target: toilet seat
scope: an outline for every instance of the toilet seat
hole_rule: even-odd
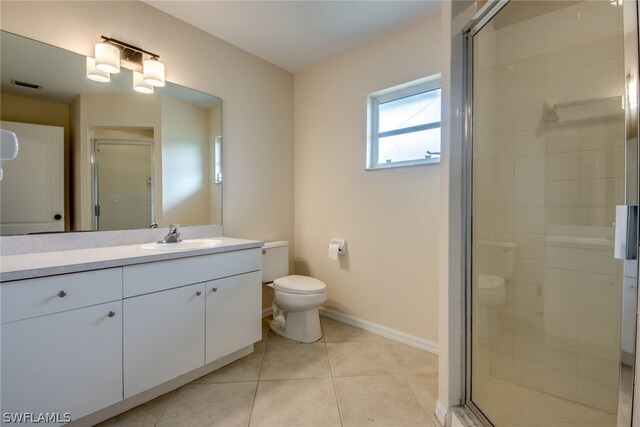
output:
[[[274,289],[277,291],[296,294],[317,294],[325,292],[327,286],[321,281],[312,277],[297,275],[291,275],[274,280]]]

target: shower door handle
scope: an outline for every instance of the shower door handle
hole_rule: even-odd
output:
[[[616,205],[615,228],[614,251],[614,258],[622,260],[637,260],[638,245],[637,236],[638,205]]]

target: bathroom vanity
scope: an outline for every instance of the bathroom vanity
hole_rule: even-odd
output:
[[[147,251],[136,245],[7,256],[2,257],[1,290],[2,413],[58,413],[58,424],[64,421],[65,413],[78,425],[91,425],[160,395],[252,352],[254,343],[261,339],[261,242],[218,237],[222,244],[215,247],[175,252]]]

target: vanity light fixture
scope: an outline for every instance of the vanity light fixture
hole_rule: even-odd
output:
[[[95,64],[95,59],[87,56],[86,61],[86,68],[87,78],[94,81],[103,83],[110,82],[110,74],[97,68]]]
[[[103,41],[95,45],[95,59],[87,57],[87,77],[92,80],[106,82],[110,80],[110,73],[120,73],[121,60],[130,65],[126,67],[133,70],[133,89],[142,93],[153,93],[153,87],[161,87],[165,85],[165,67],[159,60],[159,55],[113,38],[101,36]]]
[[[154,87],[145,82],[144,78],[142,73],[133,71],[133,87],[135,91],[146,94],[150,94],[154,92]]]

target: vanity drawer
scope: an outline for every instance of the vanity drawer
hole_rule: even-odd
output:
[[[123,290],[125,298],[192,284],[208,281],[224,277],[261,270],[261,248],[244,250],[165,261],[129,266],[125,266],[123,274]]]
[[[103,303],[122,299],[122,267],[110,269],[54,276],[3,283],[0,288],[1,296],[1,322],[5,323]]]

